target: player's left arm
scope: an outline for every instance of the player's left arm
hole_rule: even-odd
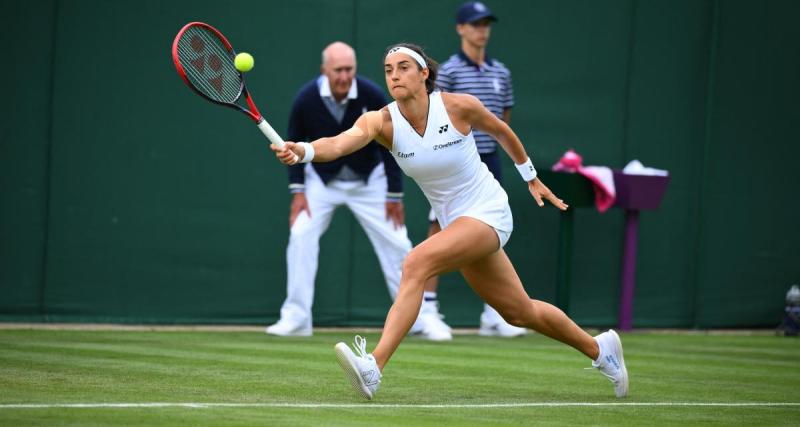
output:
[[[526,151],[520,140],[507,123],[488,110],[476,97],[466,94],[459,94],[454,97],[456,108],[461,114],[471,127],[485,132],[494,137],[516,164],[522,164],[526,162],[528,158]]]
[[[483,131],[493,136],[512,159],[518,168],[525,166],[530,159],[520,140],[508,124],[486,109],[478,99],[470,95],[462,95],[456,102],[461,104],[458,108],[472,127]],[[568,206],[551,191],[548,187],[544,185],[538,177],[534,178],[527,182],[529,191],[541,208],[544,204],[545,199],[561,210],[566,210]]]

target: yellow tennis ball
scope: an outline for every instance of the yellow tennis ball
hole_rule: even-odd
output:
[[[249,53],[243,52],[236,55],[234,62],[235,68],[241,72],[247,72],[251,70],[254,66],[254,59]]]

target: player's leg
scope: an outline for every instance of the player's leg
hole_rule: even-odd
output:
[[[403,261],[412,248],[412,244],[408,237],[407,229],[404,225],[399,227],[391,220],[386,217],[386,191],[387,185],[383,165],[378,165],[371,174],[366,185],[353,189],[350,196],[347,200],[347,205],[365,231],[372,245],[379,262],[382,271],[392,300],[396,297],[400,284]],[[420,315],[409,333],[436,340],[452,339],[448,328],[446,338],[441,334],[425,335],[426,323]]]
[[[325,186],[320,177],[312,170],[307,169],[305,190],[311,215],[304,211],[299,214],[291,228],[286,254],[287,272],[287,296],[281,308],[280,321],[266,329],[268,334],[287,336],[311,336],[312,318],[312,308],[316,273],[318,268],[319,240],[330,224],[335,208],[344,201],[341,191]]]
[[[423,301],[420,310],[419,318],[418,322],[421,326],[421,330],[415,334],[423,338],[438,341],[445,341],[452,340],[452,329],[443,321],[444,317],[439,311],[438,289],[439,281],[439,275],[434,275],[425,282],[424,288]],[[431,209],[428,217],[429,225],[427,237],[430,237],[442,230],[440,225],[432,209]]]
[[[461,217],[433,236],[427,239],[413,249],[404,262],[401,285],[397,297],[388,314],[380,340],[373,353],[379,367],[383,367],[397,348],[418,315],[423,296],[424,284],[431,276],[457,270],[460,266],[469,264],[497,250],[499,241],[494,229],[484,223],[473,218]]]
[[[509,324],[503,318],[490,304],[484,304],[484,309],[480,317],[480,324],[479,335],[485,336],[516,337],[526,334],[527,329]],[[503,179],[501,160],[497,150],[486,153],[480,153],[481,160],[487,167],[497,181],[502,183]]]
[[[504,251],[500,250],[461,268],[461,272],[470,285],[483,300],[493,306],[510,324],[531,329],[571,346],[584,354],[593,361],[592,365],[610,379],[614,385],[617,397],[626,396],[628,389],[628,378],[623,356],[621,343],[616,333],[610,330],[593,338],[582,329],[560,309],[548,303],[529,298],[513,266]]]
[[[430,210],[428,218],[429,224],[427,235],[427,239],[428,238],[441,231],[441,227],[432,208]],[[424,287],[426,294],[431,294],[432,299],[436,300],[436,295],[438,291],[439,277],[440,276],[436,275],[427,280]]]
[[[484,301],[494,307],[508,323],[516,326],[529,328],[574,347],[591,358],[596,358],[597,346],[593,338],[579,327],[558,308],[542,301],[530,299],[505,252],[500,250],[461,268],[461,272],[469,284]]]

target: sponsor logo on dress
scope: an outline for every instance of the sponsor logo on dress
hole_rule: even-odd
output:
[[[446,125],[440,126],[438,132],[440,134],[447,131],[449,127],[449,126],[447,123]]]
[[[413,152],[407,153],[399,152],[398,150],[397,155],[397,157],[402,158],[409,158],[414,157],[415,153]]]
[[[433,150],[436,151],[442,149],[448,148],[454,145],[456,145],[462,142],[464,138],[460,138],[460,139],[455,140],[440,144],[437,144],[433,146]]]

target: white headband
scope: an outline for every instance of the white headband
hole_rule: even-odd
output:
[[[398,53],[406,54],[414,59],[423,69],[428,68],[426,62],[423,57],[413,50],[403,46],[399,46],[390,49],[387,54],[387,58],[392,55]]]

